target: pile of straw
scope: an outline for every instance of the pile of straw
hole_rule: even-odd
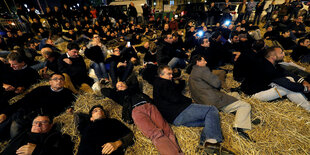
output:
[[[282,99],[272,102],[262,102],[250,98],[242,93],[241,98],[252,105],[252,119],[260,118],[261,122],[259,125],[253,125],[253,129],[246,132],[257,142],[249,142],[237,135],[232,129],[234,118],[234,114],[225,114],[220,111],[222,131],[224,138],[223,146],[236,153],[237,154],[310,154],[310,114],[300,107],[286,99]],[[121,111],[122,107],[110,99],[98,96],[86,94],[78,95],[74,108],[75,112],[81,112],[88,113],[89,109],[94,105],[101,104],[109,113],[110,117],[121,120]],[[182,127],[171,126],[174,132],[182,149],[185,154],[204,154],[201,150],[197,152],[197,146],[199,141],[200,133],[202,129],[201,127]],[[135,125],[131,125],[124,123],[135,133],[135,144],[127,149],[126,154],[132,155],[141,154],[158,154],[157,150],[148,138],[142,135]],[[62,124],[62,132],[71,136],[75,146],[74,152],[76,153],[80,140],[79,134],[76,128],[72,114],[65,113],[55,118],[55,122]],[[151,96],[152,96],[152,86],[142,79],[141,76],[137,76],[142,85],[143,92]],[[233,80],[231,71],[227,75],[226,84],[232,88],[237,87],[241,84]],[[0,153],[7,144],[7,142],[3,143],[0,143]],[[47,81],[43,81],[39,84],[35,85],[32,89],[37,86],[46,85]],[[21,98],[23,94],[10,101],[12,103]],[[223,67],[228,70],[232,70],[233,66],[230,65]],[[305,67],[306,67],[309,72],[309,65],[297,63]],[[188,88],[186,88],[184,93],[189,96]],[[138,72],[140,67],[136,67],[134,72]],[[184,73],[184,78],[187,79],[188,75]],[[65,49],[65,45],[64,43],[61,49]],[[271,42],[267,42],[267,44],[271,44]],[[286,60],[290,59],[286,56]]]

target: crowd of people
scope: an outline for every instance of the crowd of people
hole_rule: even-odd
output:
[[[129,124],[134,123],[144,136],[150,139],[160,154],[184,154],[169,124],[177,126],[203,127],[198,147],[208,153],[234,153],[222,147],[223,139],[219,111],[236,114],[232,130],[246,141],[255,142],[246,131],[252,129],[252,125],[260,124],[260,119],[251,119],[251,105],[237,97],[229,96],[228,92],[241,92],[261,101],[270,101],[285,97],[310,113],[310,78],[309,73],[283,60],[286,50],[294,50],[290,55],[295,62],[310,63],[310,35],[306,30],[305,19],[309,21],[309,9],[305,15],[300,15],[300,1],[286,2],[279,7],[294,6],[292,11],[279,11],[276,19],[272,15],[274,11],[274,0],[267,8],[267,19],[265,23],[266,32],[261,35],[260,15],[265,5],[265,0],[256,3],[243,1],[239,7],[237,21],[229,24],[219,22],[210,28],[204,21],[198,26],[189,21],[184,29],[179,29],[177,19],[166,17],[154,19],[147,5],[143,5],[143,22],[138,21],[136,7],[131,3],[127,19],[111,17],[91,6],[83,6],[81,10],[69,10],[70,6],[64,4],[62,9],[54,5],[54,9],[47,7],[44,16],[45,20],[36,14],[33,6],[27,14],[20,5],[16,11],[27,27],[27,31],[6,27],[6,34],[0,37],[0,120],[0,141],[12,140],[1,154],[73,154],[73,143],[68,135],[62,135],[52,119],[64,112],[74,115],[81,139],[77,154],[124,154],[127,147],[133,144],[134,133],[117,119],[108,118],[108,112],[100,105],[93,106],[88,114],[78,113],[73,109],[76,96],[86,93],[93,94],[95,86],[99,86],[102,95],[111,99],[122,106],[122,119]],[[225,83],[227,71],[221,67],[228,64],[233,65],[233,78],[242,84],[239,88],[229,88]],[[134,67],[139,68],[139,73],[143,79],[153,86],[153,99],[141,91],[140,82],[134,72]],[[42,80],[48,80],[48,85],[38,87],[25,94],[26,90]],[[9,100],[20,94],[25,96],[10,106]],[[256,8],[254,22],[247,22],[253,9]],[[191,97],[183,95],[183,91],[186,86],[187,80]],[[267,47],[265,41],[270,39],[275,46]],[[64,42],[68,44],[65,50],[57,48]],[[94,69],[95,77],[89,75],[89,69]],[[181,74],[189,74],[189,79],[183,79]],[[89,68],[85,60],[90,61]],[[230,1],[226,1],[228,7]]]

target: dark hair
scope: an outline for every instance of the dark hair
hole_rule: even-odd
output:
[[[65,80],[65,76],[63,74],[55,72],[56,73],[52,73],[50,77],[50,81],[54,75],[59,75],[63,77]]]
[[[298,41],[298,45],[301,45],[299,44],[304,43],[307,38],[302,38]]]
[[[252,46],[253,49],[257,51],[259,51],[263,49],[265,45],[265,43],[263,39],[262,39],[255,41]]]
[[[54,117],[47,115],[42,114],[38,114],[32,121],[33,122],[35,118],[39,117],[39,116],[43,117],[47,117],[49,120],[49,124],[52,124],[53,123],[53,119]]]
[[[17,61],[19,63],[25,62],[24,61],[24,59],[21,54],[20,54],[16,52],[11,52],[7,57],[8,60]]]
[[[283,49],[279,46],[274,46],[267,48],[265,54],[264,52],[264,56],[265,58],[269,58],[272,54],[273,53],[274,53],[276,48],[278,48]]]
[[[71,50],[74,49],[79,50],[80,48],[78,44],[76,43],[70,43],[67,45],[67,49]]]
[[[158,75],[162,75],[164,73],[162,73],[164,69],[172,69],[167,65],[163,65],[159,66],[157,71]]]
[[[92,112],[95,108],[99,108],[104,112],[104,116],[107,117],[108,117],[107,113],[108,115],[107,111],[105,111],[102,105],[99,104],[94,106],[90,109],[89,113],[89,117],[92,117]]]
[[[230,33],[230,39],[233,39],[235,35],[236,36],[239,36],[239,32],[235,31],[234,31]]]
[[[197,61],[198,61],[202,60],[203,56],[199,54],[195,55],[194,55],[190,61],[190,62],[187,68],[186,69],[186,73],[190,74],[194,65],[196,65]]]

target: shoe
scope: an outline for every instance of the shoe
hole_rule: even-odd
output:
[[[235,154],[231,151],[230,151],[222,146],[220,143],[214,143],[216,144],[206,142],[204,151],[206,154],[210,154],[215,155],[213,154],[222,155],[233,155]]]
[[[100,79],[100,84],[101,84],[105,85],[109,83],[109,80],[105,79]]]
[[[245,139],[252,142],[256,142],[250,138],[248,134],[244,132],[242,128],[235,128],[234,126],[233,130],[239,135]]]
[[[253,120],[252,123],[253,125],[257,125],[261,123],[261,120],[257,118],[258,119]]]

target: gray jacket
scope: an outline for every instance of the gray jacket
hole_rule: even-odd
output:
[[[201,104],[208,105],[212,105],[218,108],[219,109],[236,101],[237,101],[237,99],[224,93],[219,90],[221,87],[221,82],[217,76],[211,73],[210,69],[207,67],[200,67],[196,65],[194,65],[189,78],[189,87],[191,94],[192,98],[196,103]]]

